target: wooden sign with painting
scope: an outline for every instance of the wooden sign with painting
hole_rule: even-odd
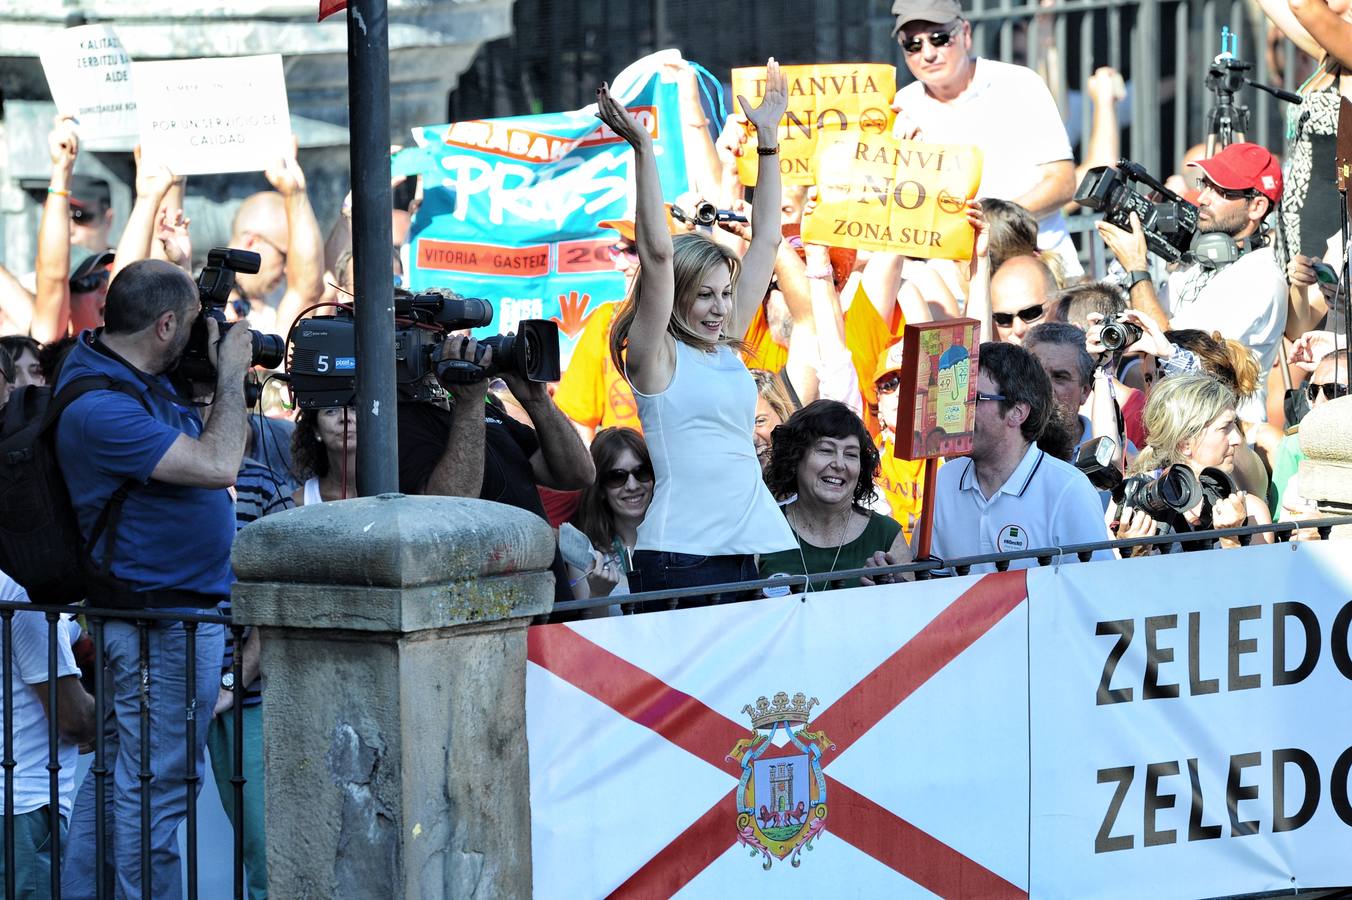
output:
[[[980,335],[978,321],[974,319],[956,319],[918,325],[906,325],[903,340],[901,381],[896,428],[895,455],[900,458],[915,459],[963,455],[971,450],[977,390],[977,370]]]

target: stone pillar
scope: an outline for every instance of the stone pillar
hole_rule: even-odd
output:
[[[553,535],[545,521],[525,511],[480,500],[384,495],[304,507],[259,520],[241,531],[234,548],[236,620],[262,627],[262,664],[267,680],[264,715],[269,883],[272,896],[293,898],[531,897],[529,782],[525,721],[526,625],[553,604]]]
[[[1321,404],[1310,411],[1301,421],[1299,437],[1305,458],[1299,466],[1299,488],[1302,496],[1317,503],[1320,513],[1326,516],[1352,515],[1352,397],[1345,397]],[[1332,538],[1352,538],[1352,526],[1339,526],[1333,530]]]

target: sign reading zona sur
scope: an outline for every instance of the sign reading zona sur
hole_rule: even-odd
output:
[[[816,210],[803,221],[803,241],[862,250],[879,251],[924,258],[969,259],[973,251],[974,231],[966,220],[966,204],[980,185],[982,160],[980,149],[967,145],[938,145],[896,140],[890,134],[864,135],[847,133],[819,141],[812,168],[819,195]]]
[[[896,92],[896,72],[894,66],[877,64],[822,64],[780,67],[788,83],[788,106],[779,130],[781,178],[784,184],[809,185],[814,183],[811,163],[821,134],[843,132],[877,135],[890,133],[894,116],[890,105]],[[741,95],[758,104],[764,92],[765,66],[732,69],[732,97]],[[752,130],[738,163],[739,180],[746,186],[755,186],[758,163],[756,135]]]

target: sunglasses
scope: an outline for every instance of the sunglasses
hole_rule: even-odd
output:
[[[71,221],[77,224],[83,225],[92,223],[98,217],[94,211],[80,207],[75,206],[71,206],[69,212]]]
[[[600,478],[602,486],[608,489],[617,489],[626,485],[631,475],[639,484],[648,484],[653,482],[654,476],[652,468],[647,465],[641,465],[632,469],[613,468],[603,473]]]
[[[954,41],[957,31],[961,28],[961,23],[957,23],[944,30],[931,32],[927,35],[922,34],[911,37],[904,37],[900,38],[900,44],[906,54],[914,54],[921,51],[926,40],[934,49],[940,49],[950,45]]]
[[[1257,196],[1257,192],[1251,189],[1239,190],[1232,190],[1224,189],[1208,179],[1202,177],[1200,187],[1201,192],[1209,191],[1214,195],[1230,201],[1245,199],[1250,199]]]
[[[619,242],[611,245],[608,249],[612,256],[617,258],[622,256],[636,260],[638,256],[635,245],[623,242]]]
[[[1013,325],[1016,316],[1024,322],[1030,324],[1035,322],[1043,317],[1045,304],[1037,304],[1019,310],[1015,313],[994,312],[991,317],[996,325],[1007,328]]]
[[[1325,400],[1334,400],[1348,395],[1349,391],[1348,386],[1334,382],[1320,384],[1309,383],[1306,387],[1306,394],[1311,403],[1315,402],[1321,393]]]
[[[979,392],[975,395],[978,402],[982,401],[997,402],[1006,402],[1008,398],[1002,394],[988,394]]]
[[[899,390],[900,384],[900,376],[894,373],[885,376],[877,382],[876,387],[877,391],[880,395],[885,394],[891,394]]]

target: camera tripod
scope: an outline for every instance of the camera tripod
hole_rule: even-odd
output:
[[[1245,74],[1253,68],[1252,64],[1236,56],[1237,35],[1224,26],[1221,35],[1221,53],[1216,56],[1210,66],[1205,81],[1205,87],[1213,93],[1214,103],[1207,116],[1208,130],[1205,156],[1210,157],[1232,143],[1244,141],[1249,128],[1250,116],[1249,108],[1241,103],[1236,103],[1235,95],[1247,85],[1263,91],[1285,102],[1296,104],[1302,103],[1301,95],[1249,79]]]

